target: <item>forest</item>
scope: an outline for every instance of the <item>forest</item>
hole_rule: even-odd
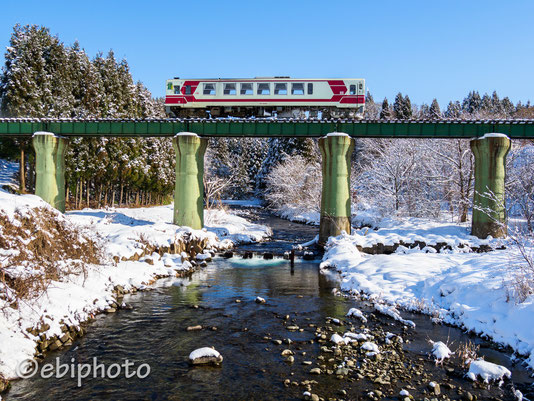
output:
[[[112,50],[105,54],[88,55],[78,42],[68,46],[45,27],[16,25],[13,31],[0,75],[0,117],[133,118],[161,118],[165,116],[162,99],[155,99],[142,83],[133,80],[127,60],[117,60]],[[352,185],[357,208],[372,208],[380,214],[438,217],[446,212],[462,223],[467,220],[473,192],[473,159],[467,140],[357,139],[353,160]],[[304,213],[319,210],[321,176],[319,151],[315,139],[280,138],[242,139],[221,138],[211,139],[206,158],[205,190],[208,208],[222,198],[262,198],[279,213],[289,210]],[[66,157],[67,208],[148,205],[171,202],[174,185],[174,151],[169,138],[76,138],[70,141]],[[365,119],[433,119],[446,118],[467,119],[534,118],[534,109],[529,102],[515,104],[507,97],[470,91],[463,100],[452,101],[442,110],[435,98],[428,104],[414,105],[408,96],[398,93],[391,104],[387,98],[376,102],[371,93],[367,93]],[[532,230],[534,203],[533,147],[527,142],[516,141],[508,157],[508,207],[510,212],[525,217]],[[0,143],[0,157],[20,162],[20,192],[32,192],[34,184],[34,154],[29,140],[2,139]]]

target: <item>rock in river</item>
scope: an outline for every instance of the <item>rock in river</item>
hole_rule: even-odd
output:
[[[201,364],[214,364],[218,365],[223,361],[223,357],[219,352],[212,348],[207,347],[203,347],[195,350],[189,354],[189,359],[190,363],[194,365]]]

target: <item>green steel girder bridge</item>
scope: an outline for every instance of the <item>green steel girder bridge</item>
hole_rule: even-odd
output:
[[[100,137],[105,136],[128,137],[170,137],[180,132],[192,132],[205,137],[320,137],[332,132],[343,132],[352,137],[447,138],[470,138],[482,136],[487,133],[504,133],[509,137],[515,139],[534,139],[534,119],[516,120],[457,120],[453,119],[433,120],[362,120],[340,119],[244,119],[233,118],[219,119],[197,119],[193,118],[175,119],[59,119],[34,118],[0,118],[0,136],[32,136],[35,132],[44,131],[67,137],[74,136]]]
[[[354,149],[354,137],[385,138],[469,138],[475,161],[475,188],[472,227],[472,234],[481,238],[506,236],[506,218],[504,202],[505,159],[511,144],[510,139],[534,139],[534,119],[523,120],[368,120],[334,119],[243,119],[236,118],[216,119],[63,119],[31,118],[0,118],[0,137],[18,138],[31,137],[36,154],[36,194],[61,211],[65,211],[64,155],[70,137],[173,137],[173,144],[176,154],[176,180],[174,198],[174,223],[198,229],[203,228],[203,190],[204,157],[209,137],[317,137],[323,160],[322,167],[321,219],[319,231],[319,245],[325,244],[329,237],[351,229],[350,184],[351,156]]]

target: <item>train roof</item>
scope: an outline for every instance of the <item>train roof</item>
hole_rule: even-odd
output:
[[[338,80],[365,80],[362,78],[348,78],[344,77],[330,78],[294,78],[287,76],[279,76],[269,77],[261,77],[223,78],[186,78],[174,77],[173,80],[184,80],[207,81],[236,81],[259,80],[282,80],[287,81],[287,80],[310,81]]]

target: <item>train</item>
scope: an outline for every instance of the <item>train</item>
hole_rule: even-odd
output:
[[[166,81],[165,109],[169,117],[189,117],[212,118],[236,117],[317,118],[362,118],[365,106],[365,80],[350,78],[314,78],[296,79],[283,76],[277,77],[194,79],[181,79],[177,77]]]

